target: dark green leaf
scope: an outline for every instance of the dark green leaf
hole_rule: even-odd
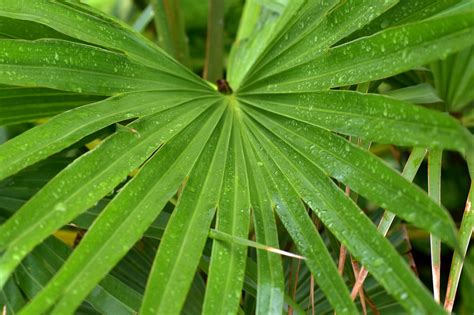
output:
[[[278,235],[274,214],[273,205],[260,168],[261,162],[258,161],[248,138],[247,130],[243,130],[243,140],[246,156],[246,161],[250,192],[250,200],[254,223],[256,239],[257,242],[275,248],[279,248]],[[257,250],[257,261],[258,273],[256,314],[280,314],[283,308],[284,288],[283,270],[280,256],[274,253],[262,250]]]
[[[177,137],[162,148],[120,192],[104,210],[56,277],[23,311],[33,313],[42,313],[54,305],[53,314],[71,313],[96,285],[128,251],[141,236],[158,215],[166,203],[175,193],[184,179],[189,173],[222,114],[224,107],[218,106],[200,117]]]
[[[164,313],[179,314],[183,305],[194,275],[207,238],[209,229],[219,201],[219,194],[222,184],[232,123],[233,111],[228,109],[221,122],[212,135],[196,165],[186,182],[176,208],[171,217],[164,234],[151,271],[140,314],[159,314]]]
[[[413,274],[405,262],[386,239],[378,233],[375,226],[350,198],[349,199],[325,173],[294,150],[267,131],[257,127],[251,127],[254,133],[261,144],[288,179],[300,196],[311,208],[323,223],[374,276],[400,304],[404,306],[410,313],[424,313],[437,314],[442,313],[442,309],[432,298],[430,294]]]
[[[250,210],[249,192],[245,161],[241,138],[240,123],[235,114],[231,138],[225,170],[225,175],[217,213],[216,230],[224,232],[234,236],[246,239],[249,232]],[[203,310],[203,314],[231,314],[236,313],[240,303],[242,287],[244,280],[247,252],[247,248],[239,244],[224,242],[214,239]]]
[[[89,154],[84,155],[60,173],[26,204],[8,221],[0,227],[0,248],[5,251],[0,259],[0,283],[4,282],[13,269],[32,248],[56,230],[92,206],[125,179],[127,174],[139,166],[164,143],[168,141],[182,130],[209,106],[213,104],[208,101],[203,103],[196,102],[187,105],[194,109],[185,106],[179,107],[166,113],[147,117],[137,121],[117,132]]]
[[[60,113],[79,106],[99,101],[103,98],[99,96],[94,96],[82,95],[74,93],[63,92],[55,90],[37,88],[13,87],[7,88],[0,88],[0,125],[16,124],[23,122],[32,121],[41,118],[45,118],[54,116]]]
[[[205,95],[186,93],[174,91],[166,92],[147,92],[126,94],[71,110],[55,117],[46,123],[29,130],[17,137],[0,146],[0,180],[15,173],[24,168],[66,148],[84,137],[113,123],[153,114],[190,101],[194,99],[204,99]],[[161,97],[163,101],[158,102]]]
[[[357,312],[355,305],[351,300],[349,292],[343,280],[340,276],[323,240],[315,228],[307,213],[305,208],[298,195],[285,178],[285,176],[278,168],[267,154],[261,149],[259,152],[259,156],[266,171],[264,172],[273,201],[275,204],[275,210],[291,236],[302,255],[306,258],[305,262],[315,276],[315,280],[324,292],[337,314],[353,314]],[[255,147],[259,146],[254,138]]]

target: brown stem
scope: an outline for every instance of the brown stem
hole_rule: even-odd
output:
[[[409,263],[410,267],[414,273],[418,276],[418,273],[416,265],[412,252],[412,248],[411,243],[409,238],[408,233],[406,226],[406,224],[402,224],[401,227],[403,236],[407,244],[408,248],[408,249],[405,255],[407,256]]]
[[[363,310],[363,314],[366,315],[367,315],[367,308],[365,302],[365,298],[364,289],[361,287],[358,292],[361,303],[362,308]],[[354,260],[352,256],[351,257],[351,263],[353,270],[355,278],[357,279],[360,272],[359,267],[357,261]]]
[[[314,290],[314,286],[315,284],[314,277],[311,273],[310,280],[310,284],[311,288],[310,289],[310,299],[311,303],[312,315],[316,314],[315,313],[315,307]]]
[[[301,265],[301,260],[298,260],[298,264],[296,270],[293,285],[292,296],[293,300],[296,300],[296,294],[298,282],[299,272]],[[289,307],[288,311],[288,315],[293,315],[293,309],[290,305]]]

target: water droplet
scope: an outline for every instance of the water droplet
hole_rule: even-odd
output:
[[[57,204],[54,207],[54,211],[58,211],[62,212],[66,211],[66,205],[63,203],[61,202]]]

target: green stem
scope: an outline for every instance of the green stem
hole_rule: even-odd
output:
[[[292,253],[273,247],[266,245],[253,241],[232,235],[228,234],[224,232],[213,229],[209,229],[209,237],[213,239],[222,241],[230,243],[235,243],[241,245],[258,249],[263,250],[277,254],[293,258],[302,259],[302,260],[306,259],[305,257]]]
[[[412,182],[417,172],[423,161],[427,151],[425,148],[415,147],[412,151],[404,168],[401,175],[411,182]],[[377,228],[380,233],[385,237],[395,217],[395,214],[387,210],[386,209],[379,223]],[[368,274],[367,270],[365,268],[361,268],[359,275],[350,295],[354,300],[359,290],[362,286]]]
[[[134,30],[138,32],[142,32],[151,21],[153,19],[154,15],[154,11],[152,5],[148,5],[139,16],[136,20],[132,26]]]
[[[422,163],[427,151],[425,148],[414,148],[410,155],[408,160],[402,172],[402,176],[411,182],[412,182],[418,170]],[[395,216],[392,212],[386,210],[383,215],[381,221],[379,222],[378,229],[381,234],[385,236],[394,220]]]
[[[433,149],[429,152],[428,163],[428,195],[439,204],[441,202],[440,198],[441,184],[441,173],[442,149]],[[441,240],[433,235],[430,235],[431,260],[433,291],[434,298],[439,304],[440,300],[440,285],[441,249]]]
[[[224,0],[209,0],[207,34],[206,49],[206,54],[203,77],[210,82],[215,82],[219,79],[223,79],[223,71],[224,67],[223,60],[223,52],[224,46],[223,42],[224,26]]]
[[[151,2],[153,5],[155,13],[155,23],[158,35],[159,44],[165,51],[183,64],[189,66],[190,64],[188,43],[185,29],[185,25],[180,5],[178,0],[152,0]]]
[[[474,228],[474,213],[472,210],[472,204],[474,201],[474,185],[471,180],[470,189],[464,213],[459,232],[459,242],[462,252],[462,256],[455,252],[453,256],[448,282],[445,302],[444,303],[444,307],[448,312],[452,311],[455,299],[460,277],[463,266],[464,260],[472,233]]]

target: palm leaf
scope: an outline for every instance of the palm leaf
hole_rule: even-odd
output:
[[[412,313],[443,313],[388,239],[379,234],[372,220],[340,189],[335,180],[424,230],[429,231],[454,248],[456,241],[454,225],[446,210],[372,154],[346,140],[343,135],[384,143],[471,152],[474,147],[472,134],[448,116],[389,97],[330,89],[386,78],[472,45],[473,13],[464,7],[433,17],[456,1],[412,4],[394,1],[248,1],[237,40],[230,57],[228,74],[234,93],[224,96],[142,36],[115,19],[78,2],[6,0],[0,4],[0,25],[24,27],[25,31],[2,31],[0,42],[0,81],[6,115],[2,124],[53,116],[47,123],[32,128],[0,146],[0,177],[19,190],[0,186],[0,198],[9,217],[0,227],[0,296],[9,309],[27,314],[69,314],[83,311],[161,313],[235,313],[243,311],[278,314],[288,307],[303,313],[303,306],[285,292],[284,262],[275,252],[289,237],[305,260],[306,275],[313,274],[320,291],[326,296],[325,310],[354,314],[359,306],[351,301],[346,280],[338,274],[326,234],[320,235],[306,210],[311,211],[404,309]],[[26,284],[43,273],[27,274],[29,264],[39,265],[31,256],[42,249],[49,236],[72,221],[89,231],[74,251],[54,263],[55,267],[26,297],[29,303],[19,298],[17,284],[8,279],[18,274]],[[13,184],[25,174],[22,170],[61,152],[73,152],[74,162],[49,174],[39,185]],[[71,149],[97,137],[105,127],[110,135],[85,155]],[[141,252],[134,245],[144,236],[154,245]],[[127,287],[113,292],[114,280],[129,282]],[[377,25],[382,19],[395,15],[388,29]],[[52,251],[42,252],[51,267],[57,246]],[[207,240],[217,233],[229,238]],[[106,300],[122,296],[109,307]],[[134,300],[122,297],[129,289]],[[458,69],[468,57],[460,56]]]
[[[266,185],[258,163],[252,148],[248,142],[248,138],[244,136],[243,140],[245,149],[247,170],[249,180],[250,198],[250,203],[252,211],[255,228],[256,241],[272,247],[279,247],[277,228],[275,222],[274,212],[268,189]],[[279,256],[267,251],[257,251],[257,264],[258,272],[256,313],[269,314],[278,313],[283,306],[283,288],[284,284],[282,263]]]
[[[0,125],[18,124],[24,122],[33,121],[38,119],[50,117],[79,106],[99,101],[103,98],[99,96],[92,96],[40,88],[10,87],[0,88]]]
[[[189,86],[191,90],[199,85],[163,71],[149,67],[133,61],[121,54],[82,44],[59,40],[48,39],[33,41],[12,40],[4,39],[0,41],[0,51],[5,51],[2,56],[0,67],[0,83],[27,86],[38,86],[82,93],[101,95],[114,95],[120,93],[141,90],[158,90],[175,89],[184,85]],[[92,57],[94,63],[89,62]],[[46,70],[48,75],[43,75]]]
[[[108,193],[126,178],[127,174],[142,164],[161,144],[172,137],[193,120],[196,114],[203,110],[198,107],[192,111],[188,111],[187,115],[178,115],[178,121],[172,120],[180,110],[187,110],[187,108],[182,108],[175,112],[171,110],[167,115],[152,116],[133,122],[131,126],[117,132],[90,154],[83,156],[57,176],[16,213],[10,221],[1,226],[0,247],[6,250],[0,262],[2,272],[0,278],[3,282],[9,272],[21,260],[8,257],[20,257],[47,236],[80,214]],[[165,126],[171,123],[182,128],[173,129]],[[75,182],[78,171],[84,181]],[[111,175],[106,182],[102,176],[107,173]],[[44,205],[40,208],[45,212],[38,211],[38,204]],[[14,222],[30,222],[25,224],[18,224]],[[67,185],[71,181],[76,185]],[[123,150],[118,150],[120,145]],[[156,128],[157,124],[162,128]]]
[[[425,309],[429,309],[433,312],[440,312],[439,306],[432,299],[429,293],[417,280],[413,275],[406,264],[391,246],[387,240],[377,233],[374,225],[352,201],[317,167],[311,164],[287,145],[281,143],[267,132],[262,133],[254,125],[253,129],[266,151],[273,157],[274,161],[285,174],[303,200],[308,204],[325,225],[378,280],[399,302],[412,312],[416,312]]]
[[[473,44],[474,40],[469,34],[473,33],[474,25],[471,12],[463,12],[388,29],[368,37],[363,37],[357,40],[331,48],[320,57],[288,70],[282,71],[271,76],[252,80],[243,84],[241,91],[248,93],[262,93],[307,92],[348,85],[380,79],[405,71],[417,66],[424,64]]]
[[[231,136],[226,163],[223,185],[218,207],[215,229],[246,240],[249,233],[250,206],[248,182],[240,128],[238,118],[234,115],[233,119]],[[212,251],[208,277],[207,286],[203,309],[203,314],[236,313],[240,302],[242,288],[244,281],[247,251],[246,247],[239,244],[214,241]]]

